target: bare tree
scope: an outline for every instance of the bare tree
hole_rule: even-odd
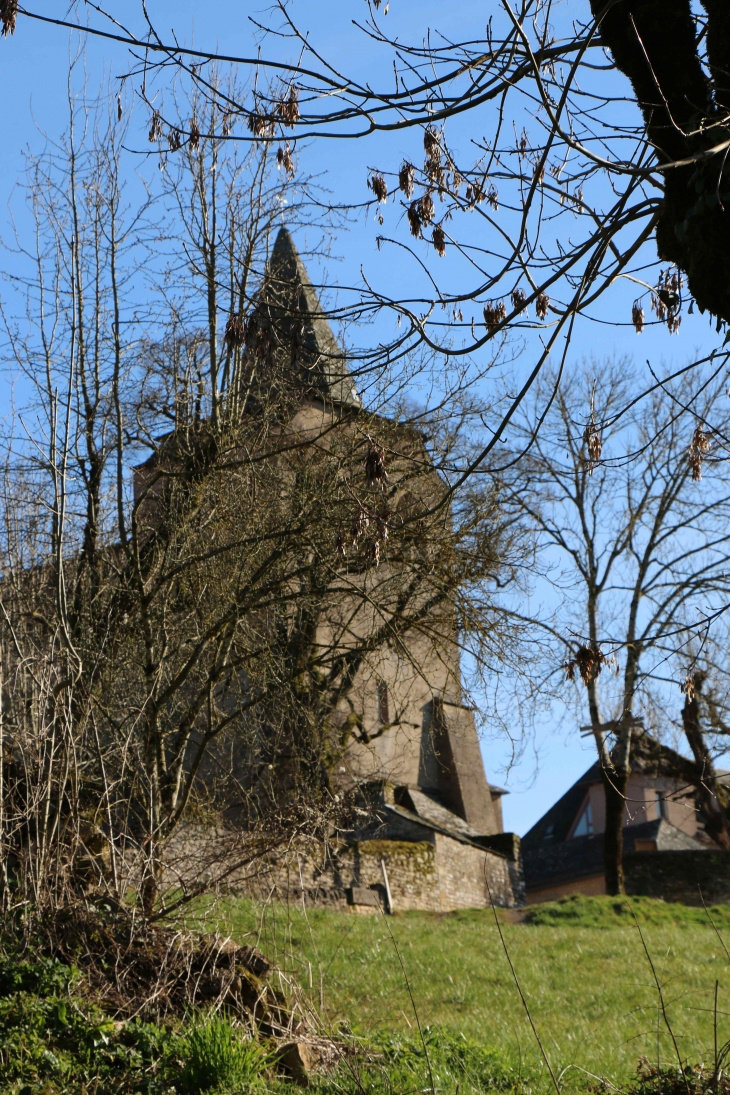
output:
[[[605,864],[608,892],[623,893],[622,831],[635,721],[643,699],[667,677],[667,667],[690,642],[697,626],[708,627],[714,612],[727,604],[730,539],[722,439],[714,453],[702,423],[709,418],[721,421],[725,374],[709,379],[698,396],[688,378],[657,390],[638,408],[632,397],[631,371],[625,363],[594,363],[563,377],[548,415],[537,432],[537,409],[522,419],[518,428],[532,443],[529,454],[513,472],[513,504],[536,531],[543,549],[544,572],[559,599],[559,607],[540,623],[564,648],[563,665],[551,669],[585,685],[589,723],[597,748],[606,798]],[[604,717],[608,705],[613,718]],[[615,687],[609,683],[615,669]]]
[[[282,0],[256,29],[261,39],[250,55],[221,57],[211,47],[186,48],[157,29],[145,5],[136,14],[100,8],[83,32],[130,48],[133,58],[127,73],[148,105],[155,135],[174,143],[195,139],[196,129],[153,104],[151,88],[174,72],[191,80],[227,121],[220,131],[226,139],[276,147],[285,159],[308,140],[376,141],[379,134],[399,132],[412,143],[403,163],[384,162],[377,143],[361,195],[343,194],[337,201],[352,207],[368,204],[384,213],[395,201],[398,225],[379,233],[379,247],[412,248],[412,290],[394,299],[364,284],[350,301],[352,313],[394,311],[406,323],[386,345],[363,353],[363,360],[380,363],[419,341],[451,359],[470,354],[507,330],[546,330],[546,338],[533,340],[533,377],[581,316],[644,327],[650,305],[657,321],[677,332],[684,306],[683,277],[689,278],[689,296],[721,322],[730,318],[727,294],[725,186],[727,142],[723,9],[709,1],[695,11],[687,0],[674,4],[670,20],[658,16],[654,2],[576,3],[565,9],[547,0],[525,0],[515,8],[505,3],[490,12],[487,27],[465,25],[462,38],[422,36],[407,13],[364,2],[364,22],[352,31],[372,63],[367,83],[349,72],[348,57],[330,57]],[[212,63],[230,63],[242,80],[233,92],[223,87],[212,72]],[[626,282],[636,286],[633,306],[620,292],[598,317],[599,301]],[[75,25],[25,8],[26,18],[68,26]],[[660,270],[646,245],[655,236],[660,263],[676,267]]]
[[[21,334],[6,313],[10,360],[33,382],[34,402],[18,419],[26,434],[11,437],[5,471],[2,643],[5,679],[3,731],[13,758],[4,768],[3,841],[16,858],[18,887],[32,900],[60,899],[84,877],[122,897],[132,885],[147,918],[170,913],[171,845],[186,840],[194,822],[211,831],[234,812],[237,822],[224,855],[219,841],[206,862],[176,876],[179,904],[295,835],[327,827],[335,801],[333,775],[354,742],[367,746],[358,693],[377,674],[385,652],[412,673],[423,673],[428,651],[438,651],[445,680],[457,687],[460,643],[478,657],[500,654],[512,627],[493,590],[511,579],[522,546],[490,478],[456,492],[448,480],[470,444],[471,410],[416,415],[412,423],[366,409],[288,238],[264,265],[288,178],[262,149],[241,160],[218,144],[216,117],[192,106],[199,134],[157,199],[145,193],[141,208],[123,206],[122,135],[114,121],[79,132],[72,94],[72,128],[58,152],[31,163],[29,194],[38,222],[32,272],[26,280],[30,334]],[[133,278],[143,253],[144,309]],[[152,456],[133,469],[145,445]],[[185,261],[169,255],[172,239]]]
[[[682,317],[697,308],[715,318],[719,339],[729,319],[726,188],[728,143],[725,12],[723,6],[708,0],[698,7],[681,0],[668,12],[653,0],[579,3],[565,7],[539,0],[495,7],[487,23],[448,38],[398,23],[398,5],[365,4],[360,48],[372,59],[366,83],[350,71],[348,57],[328,56],[283,0],[273,8],[250,55],[222,57],[208,46],[188,49],[156,28],[145,5],[137,14],[97,8],[83,32],[130,49],[132,58],[125,74],[147,108],[151,133],[162,160],[175,148],[196,146],[199,128],[192,115],[181,118],[167,89],[169,110],[156,97],[172,73],[192,82],[216,119],[219,140],[275,150],[283,166],[309,141],[368,142],[373,149],[359,193],[336,193],[338,206],[377,213],[377,247],[409,255],[408,274],[394,292],[369,282],[341,288],[336,317],[380,320],[378,344],[355,346],[359,376],[391,377],[415,346],[428,347],[445,366],[439,396],[446,406],[453,393],[449,380],[458,363],[462,392],[473,355],[522,340],[522,369],[489,434],[473,429],[469,455],[452,471],[450,482],[460,489],[489,461],[550,358],[567,360],[575,326],[589,322],[631,325],[639,335],[652,322],[679,334]],[[397,132],[404,142],[404,159],[393,160],[377,137]],[[532,425],[539,430],[554,389],[542,383]],[[594,442],[613,428],[599,400],[591,434]],[[239,76],[235,88],[219,80],[213,66],[229,64]],[[68,26],[73,24],[25,8],[26,18]],[[8,5],[5,31],[15,30],[16,7]],[[719,341],[711,361],[726,361],[726,343]],[[698,419],[702,432],[723,423]],[[521,433],[526,446],[534,439],[532,430]],[[656,415],[650,399],[646,423]],[[661,434],[657,462],[664,459]],[[707,358],[695,363],[698,377]]]

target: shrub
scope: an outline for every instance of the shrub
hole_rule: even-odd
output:
[[[681,1067],[655,1067],[645,1057],[639,1060],[636,1084],[629,1087],[625,1095],[710,1095],[730,1095],[730,1077],[726,1076],[723,1068],[727,1047],[725,1047],[717,1063],[717,1070],[705,1065],[692,1066],[686,1063]],[[608,1085],[603,1086],[607,1091]]]
[[[149,1025],[138,1020],[123,1024],[115,1023],[103,1010],[84,997],[79,972],[52,959],[17,956],[10,947],[0,951],[0,1095],[90,1095],[120,1095],[127,1092],[162,1095],[174,1090],[170,1082],[180,1071],[175,1069],[176,1048],[181,1039],[166,1027]]]

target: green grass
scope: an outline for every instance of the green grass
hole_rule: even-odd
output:
[[[554,902],[539,904],[526,909],[526,923],[544,926],[568,926],[604,928],[615,927],[621,924],[663,926],[679,928],[688,927],[706,929],[714,924],[720,931],[730,932],[730,905],[709,907],[707,911],[701,907],[693,907],[641,897],[632,897],[628,899],[604,897],[590,897],[575,895]]]
[[[181,1077],[181,1085],[184,1090],[192,1092],[227,1089],[249,1090],[273,1060],[259,1043],[242,1039],[240,1029],[236,1028],[226,1016],[213,1011],[192,1016],[181,1047],[187,1063]]]
[[[444,915],[413,913],[383,918],[253,903],[234,899],[200,912],[206,928],[221,927],[240,940],[258,944],[282,969],[282,988],[292,976],[305,988],[312,1011],[322,1017],[343,1048],[343,1059],[333,1073],[312,1083],[316,1095],[428,1095],[433,1087],[436,1095],[547,1095],[552,1086],[517,991],[492,913],[473,910]],[[636,1095],[707,1095],[713,1090],[714,992],[718,983],[717,1036],[719,1047],[730,1039],[730,962],[704,911],[645,900],[631,901],[636,920],[624,903],[610,898],[573,898],[529,910],[525,924],[499,914],[502,931],[533,1020],[566,1095],[584,1095],[601,1089],[593,1077],[603,1076]],[[14,954],[11,944],[0,955],[0,1095],[188,1095],[200,1091],[230,1095],[292,1095],[297,1089],[271,1067],[271,1056],[225,1016],[201,1012],[167,1024],[116,1023],[86,999],[80,974],[51,960]],[[668,1015],[683,1058],[691,1065],[705,1063],[705,1072],[678,1072],[672,1044],[661,1018],[656,987],[639,928],[663,988]],[[730,906],[710,910],[717,929],[730,937]],[[637,1084],[636,1063],[643,1054],[656,1064],[665,1069],[659,1078],[647,1064]],[[730,1095],[730,1083],[722,1082],[717,1095]]]
[[[547,1078],[490,911],[472,910],[449,914],[407,913],[387,919],[316,910],[303,914],[301,907],[269,906],[265,911],[243,900],[230,900],[215,912],[220,924],[238,939],[254,942],[309,990],[313,1009],[320,1010],[333,1027],[345,1021],[357,1035],[371,1041],[382,1037],[405,1038],[418,1048],[417,1020],[401,967],[402,958],[420,1023],[487,1050],[508,1074]],[[659,1011],[657,990],[636,924],[623,903],[607,898],[582,898],[556,903],[531,912],[529,924],[501,923],[504,937],[534,1021],[556,1071],[568,1070],[565,1082],[585,1088],[590,1081],[585,1072],[625,1083],[633,1076],[641,1054],[670,1066],[677,1060]],[[632,902],[664,993],[670,1022],[682,1054],[692,1063],[712,1061],[714,982],[719,981],[718,1038],[721,1044],[730,1038],[730,964],[705,912],[643,899]],[[711,910],[719,931],[730,930],[730,908]]]

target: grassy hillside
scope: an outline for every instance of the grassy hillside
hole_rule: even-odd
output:
[[[340,1060],[333,1072],[311,1078],[315,1095],[555,1095],[522,1005],[492,912],[472,911],[443,915],[416,913],[384,918],[230,901],[207,910],[199,926],[227,928],[237,939],[260,945],[280,966],[283,989],[290,978],[305,986],[318,1030],[321,1017],[334,1035]],[[630,912],[624,903],[608,899],[574,899],[530,910],[523,924],[500,915],[504,939],[532,1017],[565,1095],[730,1095],[730,1078],[713,1076],[715,1036],[720,1049],[730,1038],[730,960],[718,935],[730,934],[730,907],[711,910],[717,933],[704,912],[650,901],[635,901]],[[277,1048],[265,1038],[253,1039],[245,1021],[205,1006],[170,1013],[161,1024],[132,1017],[123,1022],[103,1011],[82,971],[17,946],[11,933],[0,937],[0,1095],[290,1095],[296,1089],[273,1060]],[[664,1002],[681,1057],[691,1066],[704,1062],[705,1071],[677,1071],[674,1047],[663,1020],[652,965],[662,988]],[[647,1064],[637,1082],[635,1065],[642,1054],[664,1069],[659,1078]],[[616,1087],[599,1085],[594,1077],[604,1077]]]
[[[370,1039],[379,1034],[418,1039],[416,1018],[401,966],[402,959],[421,1026],[437,1027],[496,1052],[506,1067],[536,1076],[544,1070],[491,911],[467,911],[450,914],[407,913],[390,918],[271,906],[263,910],[243,901],[230,901],[215,914],[236,939],[255,942],[305,985],[311,985],[312,1007],[322,1008],[329,1023],[347,1022],[355,1032]],[[536,907],[524,923],[502,923],[504,938],[532,1016],[556,1071],[568,1069],[564,1080],[586,1087],[586,1072],[626,1082],[642,1054],[671,1066],[677,1059],[660,1013],[657,989],[637,925],[624,903],[605,898],[577,899]],[[717,1025],[720,1045],[730,1038],[730,963],[704,911],[643,899],[632,903],[665,997],[668,1015],[681,1053],[692,1063],[713,1060],[715,983],[719,981]],[[730,934],[730,907],[710,910],[718,930]]]

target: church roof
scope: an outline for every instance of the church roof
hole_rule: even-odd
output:
[[[283,227],[278,232],[266,271],[263,285],[252,313],[247,342],[255,358],[269,357],[269,364],[276,364],[278,372],[316,394],[339,404],[359,407],[361,402],[347,363],[345,352],[338,342],[323,311],[316,291],[309,277],[289,231]],[[264,380],[266,370],[264,366],[259,380]]]

